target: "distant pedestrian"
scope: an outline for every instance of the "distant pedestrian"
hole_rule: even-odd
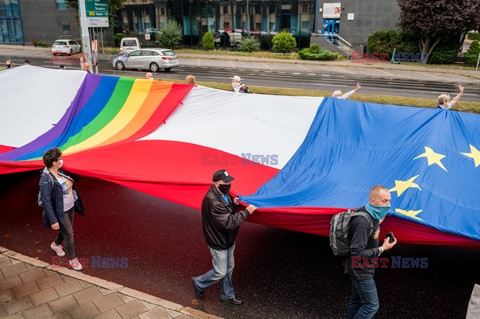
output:
[[[24,65],[31,65],[31,64],[30,60],[26,59],[25,61],[24,59]]]
[[[361,88],[360,82],[359,84],[358,82],[354,90],[348,92],[342,95],[342,91],[341,90],[337,90],[332,93],[331,97],[333,97],[342,99],[346,99],[350,98],[353,94],[358,92]]]
[[[202,203],[202,215],[203,233],[210,251],[212,257],[213,269],[200,276],[192,278],[193,283],[196,295],[201,300],[204,296],[204,290],[221,280],[221,300],[235,305],[241,305],[242,301],[236,298],[232,281],[232,276],[234,265],[234,257],[235,239],[238,233],[240,224],[244,222],[248,216],[252,214],[257,208],[253,205],[248,205],[246,209],[235,213],[235,211],[239,206],[239,200],[237,197],[233,198],[229,193],[231,182],[235,179],[225,170],[219,170],[213,174],[213,184],[208,191],[205,196]]]
[[[242,84],[241,78],[237,75],[235,75],[235,76],[231,78],[232,82],[232,91],[236,92],[237,93],[249,93],[249,90],[247,86],[243,83]]]
[[[196,80],[195,76],[190,74],[191,75],[187,75],[185,79],[186,83],[189,84],[196,84]]]
[[[145,79],[153,81],[154,80],[153,75],[151,72],[147,72],[145,75]]]
[[[62,70],[67,70],[67,66],[62,64],[63,65],[61,65],[58,67]]]
[[[83,64],[82,69],[83,71],[87,71],[85,72],[91,73],[90,69],[90,65],[86,60]]]
[[[354,216],[350,221],[348,237],[350,241],[350,255],[344,260],[345,272],[349,274],[352,284],[352,289],[350,298],[346,312],[346,319],[372,318],[379,309],[379,303],[376,285],[373,278],[375,269],[375,261],[378,266],[378,258],[383,252],[392,248],[398,242],[395,238],[391,244],[387,238],[380,247],[379,244],[380,223],[384,220],[390,207],[391,194],[385,187],[377,185],[370,190],[369,203],[359,209],[361,211],[368,212],[370,219],[365,216]]]
[[[13,61],[11,60],[7,60],[6,63],[6,68],[9,69],[13,68],[15,65]]]
[[[450,95],[446,94],[441,94],[438,98],[438,102],[437,109],[451,109],[456,102],[458,102],[464,91],[464,86],[460,85],[457,87],[459,88],[459,92],[456,97],[452,100],[450,102]]]
[[[59,231],[55,240],[50,246],[60,258],[66,255],[61,245],[64,242],[68,257],[70,266],[75,270],[81,270],[83,268],[75,254],[74,245],[73,223],[74,217],[74,209],[76,201],[82,201],[79,198],[74,186],[74,180],[68,175],[60,169],[63,165],[62,152],[57,148],[53,148],[46,151],[43,156],[43,160],[45,167],[42,172],[39,184],[43,218],[44,225],[48,228]],[[83,214],[83,210],[76,209],[78,213]]]

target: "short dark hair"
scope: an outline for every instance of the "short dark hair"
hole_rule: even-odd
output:
[[[53,162],[58,161],[59,159],[62,155],[62,153],[60,149],[55,147],[46,151],[43,156],[43,161],[45,165],[47,168],[51,168],[53,166]]]

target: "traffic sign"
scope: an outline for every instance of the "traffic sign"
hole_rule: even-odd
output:
[[[107,0],[85,0],[86,15],[88,22],[88,27],[109,27],[108,16],[108,9]]]

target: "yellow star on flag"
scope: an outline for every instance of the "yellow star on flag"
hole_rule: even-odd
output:
[[[447,170],[442,163],[441,160],[446,157],[445,155],[434,152],[430,147],[424,147],[425,151],[426,152],[414,158],[414,160],[418,159],[419,158],[425,157],[427,158],[428,166],[430,166],[434,164],[436,164],[442,168],[443,170],[447,171]]]
[[[400,214],[405,215],[409,217],[421,220],[421,218],[417,217],[417,215],[424,210],[408,210],[398,209],[398,208],[394,211]]]
[[[395,187],[389,190],[390,192],[395,191],[397,191],[397,195],[398,197],[409,188],[417,188],[420,190],[422,189],[413,181],[420,175],[416,175],[408,180],[407,181],[395,180]]]
[[[472,145],[470,143],[470,153],[465,153],[461,152],[462,155],[469,157],[473,159],[475,164],[475,167],[478,167],[480,164],[480,151]]]

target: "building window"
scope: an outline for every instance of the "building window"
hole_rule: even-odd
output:
[[[66,23],[59,23],[60,29],[60,33],[62,36],[67,35],[71,35],[70,26],[70,24]]]
[[[228,22],[224,22],[224,29],[229,29],[230,27],[230,23]]]
[[[261,6],[257,5],[255,6],[254,7],[254,13],[256,14],[260,14],[261,12],[260,11],[260,7]]]
[[[22,24],[20,17],[20,9],[18,0],[11,0],[9,1],[0,1],[0,43],[24,43],[24,38]]]
[[[269,13],[272,14],[276,12],[276,6],[275,5],[271,5],[270,7],[269,5]]]
[[[229,10],[228,9],[228,5],[224,5],[223,8],[223,12],[224,14],[228,14]]]
[[[301,24],[301,31],[304,32],[308,32],[310,27],[310,22],[308,21],[302,21]]]
[[[160,13],[162,16],[165,15],[165,8],[163,7],[160,8]]]
[[[68,8],[66,2],[65,4],[65,0],[56,0],[56,8],[59,10],[66,10]]]
[[[255,23],[255,30],[261,30],[261,23]]]
[[[302,12],[305,13],[309,13],[309,5],[307,4],[302,4]]]

